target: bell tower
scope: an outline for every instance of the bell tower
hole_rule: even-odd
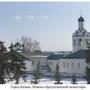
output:
[[[73,34],[72,38],[73,50],[75,52],[79,50],[86,49],[87,49],[87,43],[86,42],[90,39],[90,35],[84,28],[84,21],[85,21],[83,17],[81,15],[78,19],[78,28]]]

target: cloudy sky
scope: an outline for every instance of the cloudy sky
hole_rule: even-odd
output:
[[[7,45],[11,42],[17,40],[15,39],[22,37],[20,36],[25,36],[30,37],[34,40],[38,40],[40,43],[42,51],[43,50],[51,51],[49,50],[56,51],[65,51],[72,50],[72,33],[78,28],[78,24],[77,20],[80,16],[80,10],[82,10],[82,16],[84,17],[85,21],[85,29],[89,31],[90,33],[90,2],[84,3],[81,2],[77,3],[64,2],[64,3],[59,2],[59,3],[39,3],[41,2],[35,3],[36,2],[32,3],[0,3],[0,40],[1,40],[5,41]]]

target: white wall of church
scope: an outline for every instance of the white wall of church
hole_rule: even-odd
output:
[[[85,59],[64,59],[60,60],[63,61],[61,63],[63,64],[64,63],[66,64],[61,67],[62,72],[66,72],[69,73],[67,72],[72,73],[85,73],[85,68],[86,66]]]
[[[86,66],[85,59],[61,59],[59,60],[50,60],[48,61],[51,69],[51,72],[55,72],[56,68],[57,63],[58,64],[60,68],[60,72],[62,72],[65,73],[63,72],[68,73],[76,73],[80,74],[78,73],[83,74],[85,73],[85,70]]]
[[[51,72],[55,72],[56,69],[56,65],[59,64],[59,60],[48,60],[48,64],[51,70]]]
[[[35,69],[38,63],[40,63],[40,66],[43,66],[47,64],[47,56],[39,55],[33,55],[35,56],[31,56],[32,64],[32,70],[36,70]]]
[[[32,72],[32,61],[30,60],[25,60],[26,71],[28,72]]]

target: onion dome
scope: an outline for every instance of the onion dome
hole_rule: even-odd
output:
[[[84,18],[81,16],[82,17],[78,18],[78,22],[84,22]]]

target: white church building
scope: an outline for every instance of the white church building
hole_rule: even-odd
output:
[[[42,72],[49,72],[54,73],[56,69],[56,65],[58,64],[59,65],[61,74],[66,75],[70,75],[75,74],[80,76],[84,76],[85,74],[86,64],[85,59],[86,61],[85,52],[86,51],[90,41],[90,32],[87,32],[87,30],[85,30],[84,25],[84,21],[85,21],[83,17],[81,15],[79,19],[78,17],[78,29],[73,33],[72,37],[72,41],[73,51],[71,52],[55,53],[49,54],[49,56],[47,55],[42,55],[44,54],[38,55],[34,55],[30,57],[32,62],[32,70],[30,71],[33,71],[38,63],[40,63],[40,68]],[[48,66],[50,70],[49,71],[47,70]]]
[[[53,72],[57,69],[55,67],[57,63],[59,64],[60,68],[60,72],[67,75],[67,74],[71,75],[69,74],[74,74],[74,73],[81,76],[85,75],[86,66],[86,62],[85,59],[86,61],[85,53],[88,47],[90,40],[90,32],[87,32],[87,30],[85,30],[84,25],[84,19],[81,15],[79,19],[78,17],[78,29],[73,33],[72,38],[72,43],[73,49],[72,53],[68,54],[69,55],[61,54],[56,54],[52,56],[49,56],[48,58],[48,62],[52,63],[50,65],[50,67],[52,72]]]

